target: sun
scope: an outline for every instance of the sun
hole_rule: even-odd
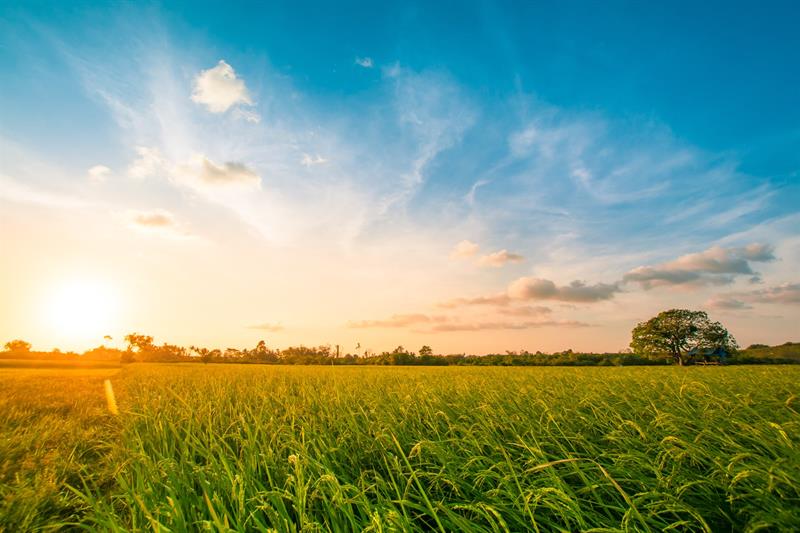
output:
[[[45,312],[47,321],[54,334],[60,338],[78,342],[88,342],[101,339],[115,326],[118,303],[118,294],[113,285],[101,280],[75,279],[57,284],[46,296]]]

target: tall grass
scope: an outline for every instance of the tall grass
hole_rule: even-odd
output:
[[[391,368],[132,365],[112,378],[120,415],[104,416],[92,455],[85,458],[81,479],[70,476],[59,492],[77,503],[73,523],[92,529],[118,530],[353,531],[432,530],[436,531],[719,530],[800,530],[800,385],[800,369],[771,367],[745,368]],[[97,383],[95,403],[104,405],[102,383]]]
[[[66,489],[69,484],[81,485],[86,479],[99,490],[102,486],[101,477],[113,483],[112,475],[103,471],[103,447],[99,444],[118,434],[121,428],[109,420],[101,391],[103,380],[113,374],[115,370],[84,369],[64,371],[56,369],[16,369],[0,368],[0,531],[10,532],[53,529],[65,524],[83,520],[91,510],[85,499]]]

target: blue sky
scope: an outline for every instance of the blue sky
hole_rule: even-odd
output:
[[[218,303],[243,301],[254,286],[265,296],[263,306],[238,304],[241,314],[226,316],[209,342],[248,343],[261,324],[281,342],[346,342],[355,329],[378,349],[400,342],[430,342],[448,350],[534,348],[615,349],[625,345],[631,324],[670,304],[706,308],[737,327],[742,339],[777,341],[789,336],[798,317],[797,275],[800,180],[800,36],[795,25],[800,9],[793,3],[517,3],[478,2],[325,4],[101,3],[0,3],[0,60],[5,74],[0,90],[0,135],[3,157],[0,196],[6,227],[38,227],[32,251],[7,230],[1,243],[22,258],[3,275],[16,278],[40,262],[57,229],[80,245],[85,261],[113,251],[117,259],[95,274],[120,287],[170,284],[169,265],[226,257],[242,267],[234,274],[220,264],[196,278],[196,287],[219,286]],[[509,322],[506,301],[490,306],[466,304],[442,316],[440,303],[510,294],[512,306],[551,305],[534,320]],[[122,297],[128,327],[158,329],[157,313]],[[541,279],[567,289],[576,279],[601,297],[547,289]],[[188,339],[199,318],[183,310],[188,317],[173,328],[179,338]],[[141,253],[164,258],[152,271],[129,265]],[[55,258],[78,264],[76,248],[64,248]],[[33,318],[15,325],[38,335]]]

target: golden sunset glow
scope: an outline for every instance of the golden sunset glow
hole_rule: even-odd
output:
[[[140,10],[139,2],[110,3],[107,10],[74,6],[73,18],[47,12],[56,4],[71,12],[72,2],[42,2],[41,13],[24,2],[10,2],[0,17],[7,71],[0,112],[0,344],[19,338],[42,350],[82,351],[104,345],[125,348],[124,335],[138,333],[183,346],[252,347],[263,340],[273,349],[326,344],[362,354],[428,346],[442,354],[628,350],[631,327],[665,309],[699,309],[730,326],[740,343],[779,344],[795,338],[800,312],[800,210],[795,123],[796,91],[764,92],[764,66],[796,47],[786,43],[757,61],[749,41],[716,90],[727,96],[746,55],[757,72],[739,98],[713,98],[713,76],[692,95],[683,70],[705,47],[692,43],[673,65],[633,58],[627,45],[606,50],[609,59],[572,62],[545,52],[541,42],[487,43],[470,38],[449,50],[405,50],[405,44],[375,42],[347,31],[348,43],[304,24],[291,29],[275,22],[293,18],[262,14],[253,32],[208,32],[208,22],[178,24],[158,8]],[[642,89],[671,70],[681,82],[656,95]],[[411,47],[440,41],[438,26],[434,37],[408,38]],[[724,66],[710,58],[707,66],[694,64],[694,74]],[[773,87],[796,87],[792,76],[773,80]],[[779,72],[797,72],[793,56]],[[98,17],[86,34],[87,11]],[[465,36],[484,33],[483,22]],[[553,25],[553,43],[564,38]],[[184,16],[201,16],[195,5]],[[741,109],[759,109],[743,118]]]
[[[99,341],[115,327],[119,306],[119,293],[108,281],[85,279],[72,279],[57,283],[45,296],[42,311],[45,323],[52,331],[53,335],[77,343]]]

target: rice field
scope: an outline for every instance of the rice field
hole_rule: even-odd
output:
[[[320,367],[137,364],[119,368],[0,368],[0,531],[67,529],[185,531],[588,531],[715,531],[800,531],[800,368],[784,366],[705,368],[645,367],[608,368]],[[111,380],[118,415],[110,413],[104,381]]]

